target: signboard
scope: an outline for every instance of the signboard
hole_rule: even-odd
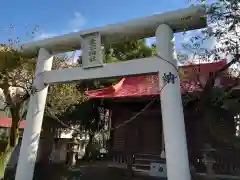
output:
[[[167,176],[167,171],[166,164],[164,163],[150,163],[150,170],[149,175],[152,176],[157,177],[161,177],[166,178]]]
[[[81,42],[82,50],[82,66],[83,68],[87,68],[98,67],[103,65],[103,61],[101,49],[101,38],[100,33],[97,32],[95,33],[88,34],[81,36],[82,40]]]

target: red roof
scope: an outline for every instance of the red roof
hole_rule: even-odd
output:
[[[156,75],[142,75],[134,77],[129,77],[123,78],[120,82],[115,85],[106,88],[95,90],[86,91],[85,94],[91,98],[116,98],[131,97],[135,97],[150,96],[159,95],[159,88],[158,75],[154,74]],[[227,61],[223,60],[218,62],[213,63],[209,63],[197,65],[193,65],[183,66],[180,68],[183,73],[184,71],[184,77],[181,77],[181,89],[182,93],[197,91],[201,91],[198,80],[196,80],[196,74],[200,75],[203,77],[207,77],[208,74],[217,70],[226,65]]]
[[[10,128],[12,124],[12,118],[0,118],[0,127]],[[23,129],[26,127],[26,120],[22,120],[20,123],[20,128]]]

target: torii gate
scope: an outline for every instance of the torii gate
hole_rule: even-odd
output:
[[[186,27],[190,30],[206,27],[205,14],[205,9],[201,6],[194,6],[189,8],[152,16],[118,24],[110,25],[86,31],[82,31],[39,41],[26,44],[23,45],[23,52],[27,54],[38,55],[36,70],[36,77],[34,81],[34,85],[39,91],[31,96],[27,116],[27,124],[24,132],[16,174],[15,180],[32,180],[37,153],[45,105],[49,84],[60,83],[70,83],[75,81],[116,77],[132,76],[136,75],[145,74],[158,73],[160,88],[163,84],[162,77],[169,73],[177,78],[173,82],[169,82],[160,93],[164,135],[167,165],[167,172],[168,180],[190,180],[189,165],[185,129],[180,86],[180,81],[177,70],[174,66],[178,66],[173,56],[173,33],[183,31]],[[153,57],[115,63],[103,64],[101,56],[101,40],[110,42],[122,40],[122,37],[130,39],[137,39],[151,37],[156,35],[157,43],[157,53],[159,57]],[[83,56],[83,67],[55,70],[51,70],[54,53],[63,52],[79,49],[82,47]]]

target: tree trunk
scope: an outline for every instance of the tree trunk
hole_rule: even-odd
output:
[[[20,117],[20,110],[19,108],[13,109],[11,107],[12,119],[12,125],[10,129],[10,133],[9,137],[6,138],[5,142],[2,141],[1,143],[0,154],[0,178],[3,178],[4,176],[7,165],[10,159],[16,145],[18,144],[19,140],[19,135]]]
[[[20,122],[22,118],[22,114],[21,111],[23,107],[24,103],[25,100],[19,99],[21,101],[16,100],[15,102],[13,99],[12,94],[10,91],[9,79],[11,82],[11,80],[6,77],[4,77],[3,82],[3,84],[1,84],[1,88],[3,91],[5,98],[5,102],[10,109],[12,117],[12,124],[10,130],[10,134],[7,135],[9,136],[4,138],[6,139],[1,142],[0,143],[0,178],[1,180],[4,176],[7,165],[10,159],[16,145],[18,144],[19,140],[19,132]],[[13,98],[17,99],[18,95],[14,95],[16,96]]]
[[[2,179],[4,177],[5,171],[6,168],[11,156],[14,149],[14,147],[12,147],[7,144],[2,152],[0,152],[0,179]]]
[[[89,140],[85,150],[84,159],[89,159],[91,157],[92,145],[94,137],[94,133],[89,133]]]
[[[43,143],[42,146],[44,147],[42,153],[40,160],[41,163],[47,165],[49,165],[49,162],[51,154],[53,150],[54,140],[56,136],[56,129],[58,129],[54,127],[56,127],[55,121],[47,117],[44,117],[42,128],[44,130],[41,132],[41,136],[45,139],[43,139]]]

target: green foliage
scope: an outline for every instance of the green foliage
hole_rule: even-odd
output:
[[[0,87],[3,91],[3,100],[6,107],[11,110],[12,118],[12,124],[10,136],[5,140],[6,144],[1,143],[0,156],[0,173],[4,173],[6,165],[12,152],[11,149],[13,149],[18,142],[19,136],[19,123],[26,115],[27,108],[29,99],[31,94],[32,84],[35,72],[36,58],[30,58],[21,53],[21,52],[8,47],[7,45],[1,45],[0,48]],[[81,93],[77,89],[75,85],[58,84],[51,87],[49,91],[49,95],[47,99],[47,105],[45,113],[47,116],[54,117],[60,116],[64,112],[81,99]],[[53,69],[66,68],[74,66],[66,63],[66,57],[54,57]],[[14,93],[11,91],[14,90]]]
[[[0,72],[1,78],[12,72],[12,73],[16,71],[16,69],[20,69],[22,68],[26,69],[28,73],[32,73],[34,69],[35,61],[35,59],[27,57],[20,52],[16,50],[11,49],[6,45],[0,45],[0,64],[1,62]]]
[[[46,106],[45,111],[45,116],[47,116],[51,119],[55,119],[59,117],[64,113],[72,108],[74,108],[74,104],[81,102],[84,97],[82,94],[77,88],[75,84],[54,84],[49,87],[49,92],[47,98]],[[78,66],[77,64],[69,64],[68,62],[68,58],[64,56],[54,56],[53,65],[52,69],[54,70],[57,69],[70,68]]]
[[[5,69],[9,71],[10,69],[10,71],[15,68],[19,66],[21,63],[21,53],[13,50],[9,48],[7,47],[9,46],[4,45],[0,45],[0,55],[1,63],[0,72],[4,72]]]
[[[75,123],[80,124],[83,129],[81,130],[86,130],[90,132],[91,133],[96,133],[99,129],[100,116],[99,115],[98,102],[97,100],[93,100],[89,99],[91,100],[86,100],[80,103],[76,104],[75,103],[74,109],[68,110],[68,112],[63,115],[62,119],[65,119],[73,123],[73,124]]]
[[[0,96],[4,97],[0,99],[5,102],[1,102],[6,106],[0,111],[10,110],[12,117],[12,126],[10,129],[10,135],[5,134],[5,137],[1,137],[0,148],[0,177],[3,177],[5,169],[13,151],[18,142],[19,138],[19,123],[24,115],[24,111],[26,110],[24,106],[27,101],[29,96],[29,92],[34,74],[35,59],[26,56],[20,52],[12,48],[10,48],[6,45],[0,45],[0,87],[3,94]]]
[[[112,61],[118,61],[116,60],[123,61],[130,60],[139,58],[143,58],[153,56],[153,54],[154,52],[152,48],[147,46],[145,40],[134,40],[136,41],[131,41],[116,43],[105,45],[105,57],[107,62]]]
[[[8,147],[2,152],[0,152],[0,178],[4,177],[5,171],[7,164],[10,159],[12,153],[14,149],[14,147]]]
[[[51,86],[49,91],[49,95],[47,99],[47,110],[46,114],[47,116],[49,115],[48,113],[52,114],[52,112],[55,116],[59,116],[64,113],[75,104],[81,101],[81,100],[83,96],[76,87],[76,85],[72,84],[58,84]]]

